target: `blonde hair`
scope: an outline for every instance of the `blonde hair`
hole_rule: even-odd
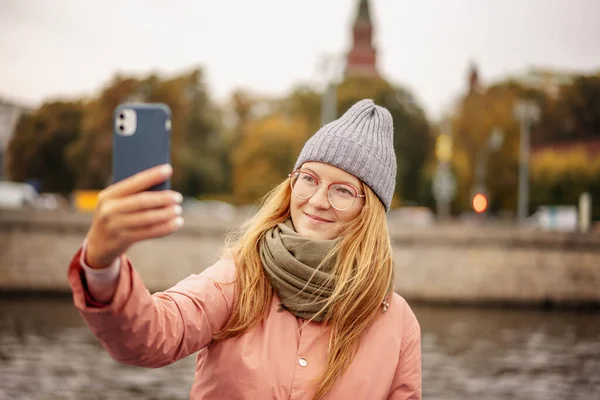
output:
[[[369,187],[361,183],[365,195],[364,206],[359,216],[346,225],[340,241],[325,258],[335,260],[333,272],[337,278],[337,284],[323,310],[329,310],[325,315],[325,323],[331,326],[326,367],[318,382],[318,389],[314,399],[320,399],[331,387],[351,362],[359,347],[361,337],[381,311],[382,302],[389,293],[390,283],[393,278],[393,265],[391,248],[383,204]],[[236,282],[237,302],[225,327],[214,335],[215,341],[242,335],[262,320],[268,311],[272,300],[273,288],[263,270],[259,249],[261,238],[268,230],[290,218],[291,191],[288,179],[274,189],[265,197],[262,207],[255,217],[246,222],[231,240],[236,240],[230,249],[236,264]]]

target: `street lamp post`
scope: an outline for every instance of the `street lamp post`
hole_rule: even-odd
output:
[[[326,55],[322,57],[320,68],[320,73],[325,83],[325,87],[321,99],[321,125],[324,125],[336,119],[337,115],[337,81],[340,73],[341,63],[340,57],[336,55]]]
[[[527,219],[529,212],[528,208],[529,198],[529,172],[530,154],[531,126],[540,119],[540,108],[533,102],[525,100],[521,100],[515,105],[514,110],[515,117],[520,121],[520,147],[519,170],[518,205],[518,220],[521,224]]]
[[[504,133],[500,127],[495,127],[490,133],[487,141],[477,154],[475,174],[475,186],[481,188],[478,190],[487,190],[487,174],[489,153],[500,149],[504,140]]]
[[[482,148],[477,152],[475,170],[475,178],[471,196],[473,200],[478,196],[484,196],[486,200],[486,209],[487,207],[487,198],[488,194],[487,181],[487,177],[489,153],[497,151],[501,148],[504,140],[504,133],[500,127],[495,127],[490,133],[486,142]]]
[[[456,184],[454,176],[451,171],[451,167],[450,163],[452,158],[453,152],[452,127],[450,121],[446,121],[442,124],[440,134],[436,139],[436,156],[438,163],[432,186],[433,193],[436,203],[437,216],[439,220],[446,220],[450,218],[451,212],[451,202],[455,195],[456,189]]]
[[[333,82],[329,82],[326,87],[324,91],[322,96],[321,113],[321,125],[324,125],[336,119],[337,111],[337,86]]]

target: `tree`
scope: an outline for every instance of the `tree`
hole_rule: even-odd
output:
[[[120,104],[126,102],[142,88],[138,79],[116,76],[112,81],[101,93],[98,97],[87,102],[84,109],[84,116],[82,124],[82,133],[77,140],[68,147],[68,162],[72,170],[76,172],[76,185],[77,189],[96,190],[102,189],[111,183],[112,167],[112,130],[113,111]]]
[[[165,80],[153,75],[144,79],[116,76],[98,96],[86,104],[82,136],[69,147],[69,160],[73,170],[77,171],[77,187],[84,189],[101,189],[111,183],[112,165],[112,123],[114,109],[120,104],[130,102],[158,102],[167,104],[172,111],[171,155],[174,172],[172,180],[173,188],[187,195],[196,196],[205,193],[221,192],[226,190],[229,172],[226,154],[220,123],[221,115],[209,99],[200,68]]]
[[[14,135],[8,146],[7,153],[7,174],[10,179],[17,181],[29,181],[37,183],[41,191],[67,194],[72,190],[75,184],[75,173],[69,167],[65,160],[66,149],[80,136],[83,113],[83,107],[80,102],[58,101],[44,104],[37,110],[30,114],[24,114],[17,123]]]
[[[474,173],[478,155],[487,145],[490,134],[494,128],[500,128],[504,135],[504,142],[500,151],[489,153],[487,169],[494,172],[488,174],[486,185],[490,195],[492,212],[499,209],[515,210],[517,201],[520,141],[520,126],[514,115],[514,105],[521,99],[525,98],[533,101],[541,107],[541,120],[532,128],[532,144],[534,148],[563,142],[574,143],[582,143],[590,139],[599,138],[600,126],[600,76],[577,77],[572,84],[563,86],[556,97],[539,90],[528,88],[512,81],[499,82],[483,90],[470,92],[462,100],[453,121],[453,130],[455,154],[453,165],[458,175],[458,195],[457,204],[460,209],[468,209],[474,180]]]
[[[287,176],[291,169],[306,140],[320,128],[321,118],[321,94],[307,87],[300,86],[296,88],[287,96],[281,99],[257,99],[239,91],[232,100],[238,125],[234,129],[239,136],[238,142],[232,153],[234,198],[244,202],[252,202],[259,198]],[[424,198],[422,169],[431,147],[429,127],[424,114],[408,91],[401,88],[395,88],[382,79],[353,78],[343,82],[338,89],[338,115],[342,114],[354,103],[365,98],[372,98],[376,103],[389,109],[394,121],[394,139],[398,165],[397,190],[405,200],[422,202]],[[248,176],[256,176],[256,179],[248,179]]]
[[[457,113],[454,117],[452,130],[454,139],[455,156],[453,164],[458,176],[457,204],[459,208],[464,210],[469,209],[474,181],[474,174],[479,155],[487,150],[492,130],[499,128],[503,135],[503,142],[501,148],[493,152],[488,151],[487,163],[486,167],[488,171],[486,185],[491,201],[490,207],[492,211],[500,209],[511,210],[516,209],[518,176],[518,169],[520,130],[518,122],[514,116],[514,107],[518,100],[524,96],[530,97],[535,94],[527,92],[523,87],[511,82],[501,82],[482,91],[473,91],[464,97]]]
[[[589,158],[584,145],[575,147],[569,151],[558,152],[550,148],[536,153],[532,158],[531,178],[532,182],[531,191],[531,203],[532,209],[545,205],[576,205],[580,195],[584,192],[589,192],[593,199],[600,199],[600,158]],[[594,219],[600,219],[600,202],[593,201],[592,215]]]
[[[305,120],[308,130],[314,133],[320,128],[321,120],[321,94],[314,90],[306,86],[297,86],[286,98],[279,100],[279,111],[292,118],[301,118]]]
[[[312,133],[305,119],[289,117],[281,113],[273,113],[261,118],[247,123],[244,128],[242,136],[232,154],[233,182],[233,197],[238,204],[245,204],[254,203],[286,178],[292,169],[306,139]]]
[[[194,196],[227,192],[229,188],[230,168],[227,155],[227,143],[223,135],[222,116],[219,110],[211,103],[205,84],[201,69],[195,69],[189,73],[163,83],[155,96],[177,109],[177,116],[173,110],[173,154],[174,168],[178,178],[174,182],[174,186],[183,192]]]
[[[553,98],[547,96],[543,99],[542,108],[544,117],[538,127],[533,134],[532,140],[535,145],[555,144],[561,142],[582,142],[600,139],[600,74],[590,76],[579,76],[575,78],[572,84],[562,86],[557,97]]]

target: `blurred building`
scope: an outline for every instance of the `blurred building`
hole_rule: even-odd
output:
[[[555,153],[560,154],[566,154],[571,152],[580,148],[583,149],[589,160],[600,157],[600,139],[588,139],[586,140],[581,140],[565,141],[557,143],[553,143],[540,145],[532,145],[531,150],[532,154],[537,154],[547,150],[551,150]]]
[[[345,76],[348,77],[360,76],[373,77],[379,76],[376,65],[376,51],[373,44],[373,24],[371,19],[370,8],[368,0],[359,0],[356,17],[353,25],[352,46],[346,58],[346,63]]]
[[[29,111],[29,108],[6,99],[0,98],[0,180],[4,180],[4,161],[7,147],[12,136],[18,120],[23,113]]]
[[[463,102],[467,96],[475,94],[484,94],[488,86],[500,83],[516,83],[526,89],[533,89],[543,92],[550,98],[558,98],[563,87],[574,84],[575,80],[581,73],[549,68],[532,67],[521,73],[511,74],[496,82],[492,82],[487,85],[482,81],[480,72],[476,63],[471,62],[467,70],[465,82],[465,90],[453,99],[444,111],[445,115],[451,116],[459,113]],[[535,131],[531,144],[531,154],[537,154],[549,150],[559,154],[567,154],[575,150],[582,149],[590,160],[600,157],[600,139],[596,137],[575,138],[570,140],[552,141],[544,141],[536,140]],[[598,74],[600,77],[600,72],[588,74],[591,75]]]
[[[535,67],[529,69],[523,73],[510,75],[502,80],[509,82],[514,82],[525,88],[538,90],[543,92],[552,97],[558,97],[561,87],[571,85],[574,81],[577,75],[576,73],[545,68],[539,68]],[[485,86],[481,82],[479,70],[475,62],[471,62],[468,70],[467,79],[467,94],[475,92],[481,92],[485,90]]]
[[[554,98],[555,98],[559,95],[561,87],[572,84],[577,74],[569,72],[551,69],[537,68],[531,68],[523,74],[512,76],[512,80],[527,88],[539,90]]]
[[[560,97],[561,88],[574,84],[576,77],[582,73],[553,69],[536,67],[530,69],[524,73],[519,75],[513,75],[511,79],[526,88],[538,90],[543,92],[551,98],[555,99]],[[578,149],[583,149],[589,159],[594,159],[600,156],[600,139],[593,137],[581,137],[568,140],[552,141],[549,143],[537,143],[533,142],[531,150],[533,154],[539,153],[548,150],[558,154],[566,154]]]

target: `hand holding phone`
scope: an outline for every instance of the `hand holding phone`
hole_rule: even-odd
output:
[[[167,235],[179,229],[183,224],[181,203],[183,199],[181,194],[170,190],[152,191],[147,189],[162,183],[170,177],[173,171],[169,164],[165,164],[145,170],[118,182],[101,191],[98,197],[98,203],[87,238],[87,254],[86,263],[93,268],[103,268],[108,266],[132,245],[140,241]]]
[[[171,113],[165,104],[124,104],[117,107],[114,114],[113,151],[113,184],[100,192],[94,217],[88,234],[87,255],[86,263],[93,268],[107,267],[133,244],[140,241],[167,235],[179,229],[183,224],[181,203],[183,199],[180,193],[169,190],[172,171],[170,164],[170,147]]]

